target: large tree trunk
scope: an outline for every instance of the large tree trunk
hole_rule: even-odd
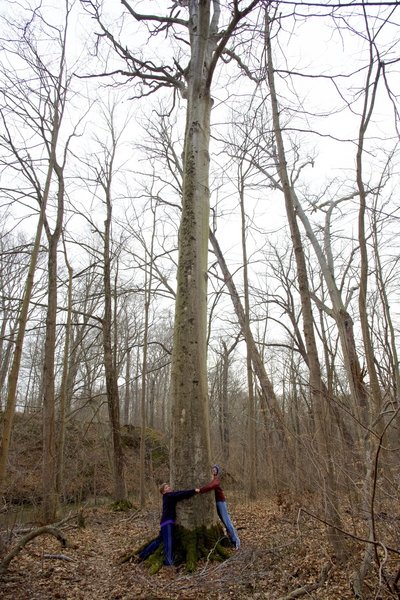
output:
[[[172,66],[155,67],[153,61],[140,62],[127,51],[126,56],[135,77],[156,82],[175,87],[187,100],[186,121],[183,155],[182,211],[179,235],[177,285],[171,376],[172,433],[171,438],[171,478],[174,488],[189,487],[206,482],[210,475],[211,459],[209,425],[207,366],[207,291],[209,192],[209,157],[211,98],[211,85],[215,68],[228,42],[239,24],[258,4],[260,0],[253,0],[240,11],[237,2],[226,15],[228,19],[224,31],[218,31],[221,8],[220,0],[189,0],[181,5],[185,16],[161,17],[137,13],[130,2],[120,0],[128,12],[137,22],[144,21],[151,27],[155,21],[154,34],[164,30],[169,31],[171,24],[188,29],[189,38],[190,60],[187,68],[181,68],[176,57]],[[213,525],[216,519],[213,499],[208,495],[184,503],[178,510],[179,525],[192,531]],[[120,46],[102,23],[97,4],[89,2],[105,34],[119,54]],[[195,546],[191,542],[186,544],[188,551]]]
[[[188,0],[189,15],[188,28],[189,32],[191,57],[186,73],[186,88],[187,106],[183,159],[182,211],[179,235],[179,250],[174,338],[171,373],[172,423],[171,456],[171,468],[172,482],[175,487],[192,486],[208,479],[211,459],[210,450],[207,370],[207,273],[209,218],[209,164],[210,118],[212,103],[210,89],[215,67],[227,43],[239,23],[257,4],[259,0],[254,0],[241,12],[236,7],[224,32],[218,31],[221,7],[218,0]],[[189,529],[215,523],[215,512],[211,509],[213,501],[207,496],[186,504],[187,508],[180,509],[180,523]]]
[[[204,2],[196,8],[191,7],[191,46],[192,52],[188,82],[187,114],[183,158],[183,186],[182,211],[179,235],[179,254],[173,348],[171,372],[172,426],[171,453],[171,476],[174,487],[193,487],[209,479],[211,460],[209,421],[207,367],[207,287],[209,196],[209,153],[211,100],[209,84],[204,76],[205,66],[209,66],[211,52],[215,42],[210,31],[210,2]],[[211,509],[213,499],[208,495],[189,503],[180,510],[180,522],[185,527],[191,529],[204,525],[211,525],[214,521],[214,513]]]

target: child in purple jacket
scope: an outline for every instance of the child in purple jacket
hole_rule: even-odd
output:
[[[160,532],[157,538],[150,542],[138,555],[140,560],[145,560],[154,552],[155,552],[162,542],[164,547],[164,564],[169,566],[173,565],[174,528],[176,520],[176,505],[179,501],[190,498],[200,491],[198,488],[189,490],[173,491],[172,487],[167,483],[163,483],[160,488],[160,492],[163,496],[162,513],[160,523]]]

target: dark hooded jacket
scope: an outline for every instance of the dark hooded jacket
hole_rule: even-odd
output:
[[[174,492],[174,491],[163,494],[162,501],[162,513],[160,522],[161,526],[170,523],[175,523],[176,519],[176,504],[180,501],[194,496],[196,492],[194,488],[191,490],[183,490]]]

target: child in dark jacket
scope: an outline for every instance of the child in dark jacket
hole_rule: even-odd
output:
[[[225,495],[221,487],[220,473],[221,469],[219,465],[214,465],[212,468],[213,479],[210,483],[200,488],[200,493],[205,493],[214,490],[217,512],[220,519],[226,529],[228,536],[237,551],[240,547],[240,541],[237,532],[232,523],[228,510]]]
[[[198,488],[189,490],[174,491],[168,483],[164,483],[160,488],[160,492],[163,496],[162,513],[160,523],[160,532],[157,538],[150,542],[139,554],[139,560],[145,560],[154,552],[155,552],[162,542],[164,547],[164,564],[169,566],[173,565],[174,528],[176,520],[176,506],[179,501],[190,498],[200,491]]]

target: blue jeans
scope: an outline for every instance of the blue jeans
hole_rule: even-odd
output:
[[[140,560],[145,560],[153,553],[157,550],[161,543],[163,543],[164,549],[164,564],[170,566],[174,565],[173,558],[173,543],[174,523],[169,523],[162,526],[160,530],[159,536],[150,542],[139,554]]]
[[[162,526],[160,532],[162,540],[164,547],[164,564],[170,566],[174,565],[173,554],[174,530],[174,523],[169,523]]]
[[[227,531],[229,537],[237,550],[240,546],[240,540],[236,531],[233,525],[228,512],[227,505],[225,501],[216,502],[217,512],[220,519],[224,525]]]

